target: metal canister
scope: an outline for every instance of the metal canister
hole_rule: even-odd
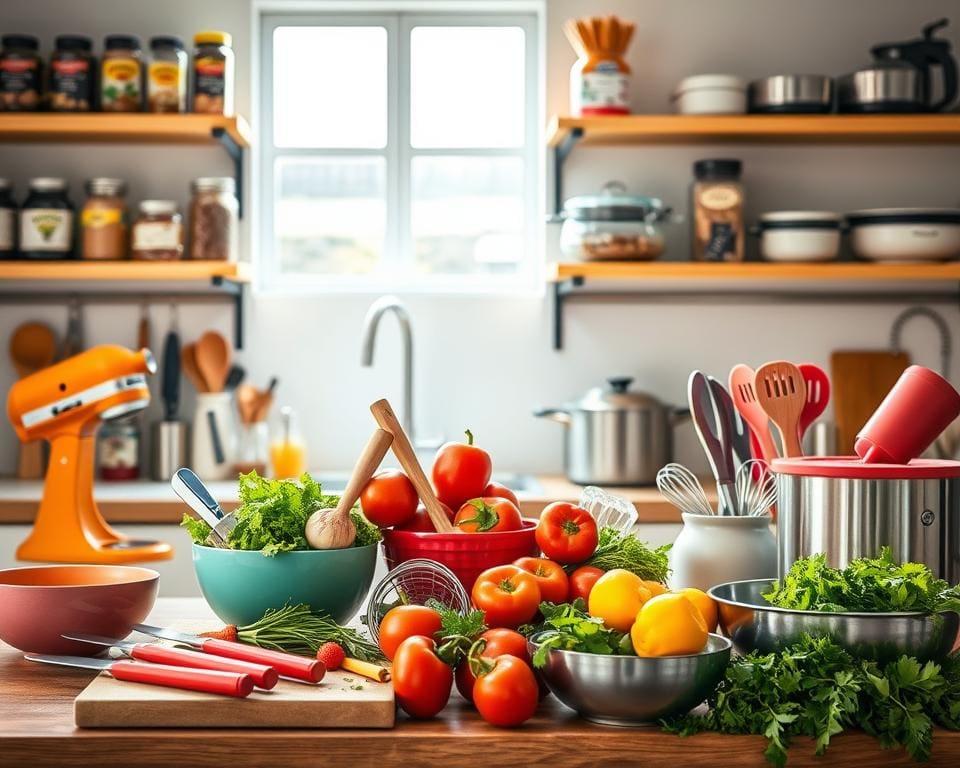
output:
[[[161,481],[169,481],[177,469],[188,465],[188,426],[185,422],[177,421],[160,421],[153,423],[151,431],[151,474],[154,480]]]
[[[960,581],[960,462],[917,459],[905,465],[864,464],[856,457],[806,457],[773,461],[778,480],[778,573],[782,577],[797,559],[824,552],[829,566],[841,568],[860,557],[875,557],[883,546],[890,547],[896,561],[925,563],[936,576],[952,584]]]

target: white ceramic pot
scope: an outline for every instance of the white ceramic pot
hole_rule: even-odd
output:
[[[901,262],[914,261],[935,261],[960,258],[960,209],[872,209],[848,214],[852,249],[857,256],[868,260]]]
[[[707,74],[688,77],[680,81],[671,96],[676,111],[681,114],[744,114],[747,110],[747,82],[733,75]]]
[[[684,525],[669,554],[671,573],[668,581],[671,589],[694,587],[705,591],[718,584],[734,581],[777,577],[777,543],[770,526],[770,517],[698,515],[682,513]]]
[[[198,476],[205,481],[229,479],[233,474],[233,465],[235,460],[237,439],[237,418],[231,393],[202,393],[197,395],[196,403],[191,430],[192,439],[191,450],[191,467]]]
[[[760,253],[765,260],[784,262],[815,262],[835,260],[839,253],[842,218],[839,214],[820,211],[777,211],[761,215],[757,228],[760,239]]]

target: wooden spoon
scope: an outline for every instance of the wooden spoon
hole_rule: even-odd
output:
[[[202,335],[195,345],[195,354],[197,367],[207,385],[208,391],[213,392],[222,392],[231,366],[231,354],[229,345],[224,337],[217,332],[209,331]]]
[[[256,387],[248,383],[241,383],[236,390],[236,401],[242,424],[249,424],[254,423],[258,405],[260,401],[260,394]]]
[[[377,429],[371,437],[360,456],[336,507],[317,510],[307,520],[305,531],[306,538],[312,549],[340,549],[352,546],[356,537],[356,529],[349,513],[386,454],[394,439],[390,433],[382,429]]]
[[[206,382],[200,372],[197,364],[195,344],[190,343],[183,346],[181,350],[181,366],[184,373],[198,393],[206,393],[210,391],[207,386]]]
[[[17,327],[11,336],[9,344],[9,354],[19,378],[24,378],[52,364],[56,358],[57,346],[56,336],[49,326],[36,322],[28,322]],[[16,473],[17,479],[40,479],[44,472],[43,445],[41,439],[20,444]]]
[[[393,435],[392,449],[399,462],[413,484],[436,531],[442,533],[449,533],[455,530],[436,495],[417,458],[414,449],[389,403],[385,398],[371,405],[370,409],[379,426]]]
[[[779,431],[785,456],[789,458],[803,456],[799,438],[799,424],[806,401],[806,386],[803,375],[797,366],[787,361],[777,361],[763,364],[755,372],[755,393],[758,402],[774,423]]]

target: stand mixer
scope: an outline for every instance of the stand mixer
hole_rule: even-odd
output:
[[[149,404],[150,396],[145,375],[156,372],[156,362],[148,348],[135,352],[113,344],[95,347],[19,380],[11,387],[7,402],[8,416],[21,442],[44,439],[50,442],[50,454],[42,498],[32,532],[16,551],[18,560],[113,564],[172,558],[173,548],[167,543],[130,539],[113,530],[102,517],[93,498],[96,431],[101,423],[142,410]]]

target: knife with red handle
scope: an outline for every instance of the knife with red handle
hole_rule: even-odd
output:
[[[80,634],[63,634],[65,638],[119,649],[132,658],[137,660],[182,667],[248,674],[254,681],[255,686],[260,689],[269,690],[275,687],[279,679],[278,671],[274,667],[245,661],[232,659],[186,649],[166,646],[155,643],[140,643],[124,640],[117,640],[96,635]]]
[[[254,679],[248,674],[182,667],[133,661],[114,661],[93,658],[69,656],[26,654],[25,658],[30,661],[65,666],[106,671],[117,680],[223,695],[239,698],[247,697],[254,689]]]
[[[133,630],[156,637],[188,645],[208,654],[274,667],[281,676],[289,677],[313,683],[320,682],[326,671],[325,665],[319,660],[288,653],[270,650],[242,643],[196,636],[171,629],[142,624],[133,625]]]

